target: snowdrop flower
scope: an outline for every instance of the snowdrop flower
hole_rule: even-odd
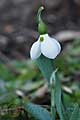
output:
[[[31,59],[34,59],[32,60],[39,58],[40,55],[42,54],[46,57],[50,59],[55,59],[58,54],[60,53],[61,49],[60,43],[55,39],[51,37],[47,34],[44,34],[40,35],[40,36],[36,42],[32,45],[30,52]]]
[[[37,17],[38,21],[38,31],[40,35],[40,36],[36,42],[32,45],[30,52],[31,59],[34,59],[32,60],[39,58],[42,53],[45,57],[46,57],[50,59],[55,59],[58,54],[60,53],[61,49],[61,47],[58,41],[53,38],[50,37],[47,33],[47,26],[46,25],[41,18],[41,12],[45,9],[43,8],[45,7],[41,6],[38,11]]]

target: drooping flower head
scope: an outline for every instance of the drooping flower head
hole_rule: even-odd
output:
[[[55,39],[49,36],[47,32],[47,28],[45,24],[42,20],[41,17],[41,13],[44,8],[42,7],[41,6],[38,12],[38,30],[40,34],[39,38],[38,39],[32,46],[30,52],[31,59],[34,59],[32,60],[39,58],[41,54],[42,54],[46,57],[50,59],[55,59],[58,54],[60,53],[61,49],[60,43]]]

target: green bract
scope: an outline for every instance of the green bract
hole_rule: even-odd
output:
[[[48,33],[47,32],[47,28],[46,24],[42,21],[41,17],[41,13],[44,9],[43,5],[42,7],[39,8],[37,16],[38,22],[38,32],[41,34],[39,35],[44,34]]]

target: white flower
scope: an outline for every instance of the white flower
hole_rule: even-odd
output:
[[[41,53],[46,57],[51,59],[55,59],[58,54],[60,53],[61,49],[61,47],[58,41],[57,41],[53,38],[52,38],[47,34],[43,34],[45,35],[40,35],[39,39],[32,45],[30,52],[31,59],[37,59],[41,54]]]

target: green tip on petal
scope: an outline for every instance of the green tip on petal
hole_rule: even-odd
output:
[[[38,23],[38,33],[39,31],[40,35],[48,33],[47,32],[47,28],[46,24],[42,21],[41,16],[41,14],[44,9],[44,8],[45,7],[41,6],[38,11],[37,17]]]
[[[40,42],[43,42],[44,40],[44,38],[42,37],[40,37]]]

